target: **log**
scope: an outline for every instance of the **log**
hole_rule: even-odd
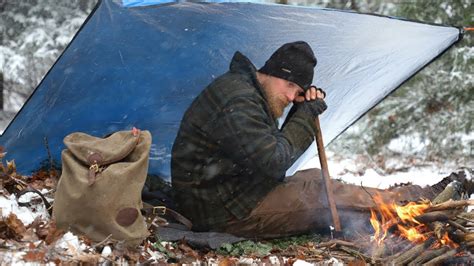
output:
[[[438,221],[441,222],[445,222],[449,220],[450,218],[445,211],[434,211],[432,212],[428,212],[415,217],[413,218],[417,221],[424,224],[430,223]]]
[[[474,233],[468,233],[466,234],[458,234],[464,243],[465,242],[469,242],[474,241]]]
[[[432,204],[436,205],[446,201],[454,199],[455,200],[459,200],[461,196],[461,190],[462,186],[460,182],[456,181],[453,181],[445,187],[445,189],[440,193],[432,200]]]
[[[464,226],[466,226],[469,224],[473,224],[474,222],[474,213],[472,212],[464,212],[456,216],[456,220],[455,221],[460,224]]]
[[[458,215],[458,218],[463,218],[470,222],[474,222],[474,212],[470,211],[472,212],[464,212]]]
[[[461,208],[474,205],[474,200],[470,199],[468,200],[460,200],[456,201],[452,200],[449,200],[445,202],[431,206],[430,207],[426,209],[426,212],[438,211],[443,210],[447,210]]]
[[[448,246],[444,246],[440,248],[435,250],[429,250],[423,253],[417,258],[408,264],[410,266],[415,265],[419,265],[423,263],[427,262],[433,259],[442,255],[449,250],[449,247]]]
[[[452,258],[458,251],[457,249],[453,249],[448,251],[442,255],[435,258],[421,265],[438,265],[442,264],[445,260]]]
[[[400,265],[404,265],[409,263],[413,260],[417,258],[420,254],[430,247],[434,242],[435,238],[431,237],[423,243],[418,245],[411,249],[406,251],[397,258],[390,262],[391,264]]]
[[[406,252],[414,247],[415,245],[411,242],[407,240],[403,240],[402,242],[395,246],[397,247],[393,248],[396,250],[398,249],[400,250],[399,251],[386,258],[385,257],[385,261],[389,262],[398,258]],[[403,248],[399,249],[399,248],[401,247],[400,246]]]
[[[474,241],[468,241],[470,242],[465,242],[465,246],[470,249],[473,248],[474,248]]]
[[[469,233],[469,230],[460,224],[452,220],[448,220],[448,224],[457,229],[460,230],[465,233]]]

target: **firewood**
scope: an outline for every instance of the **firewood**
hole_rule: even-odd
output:
[[[408,264],[409,266],[414,265],[419,265],[423,263],[427,262],[437,257],[443,255],[447,250],[448,252],[449,248],[448,246],[444,246],[440,248],[435,250],[429,250],[423,253],[417,258]]]
[[[466,247],[468,247],[470,249],[474,248],[474,241],[468,241],[470,242],[466,242],[464,243]]]
[[[449,200],[459,200],[461,196],[461,189],[462,185],[461,183],[457,181],[453,181],[445,187],[445,189],[432,200],[432,204],[436,205],[445,202]]]
[[[431,237],[424,242],[425,243],[420,244],[409,250],[408,250],[402,254],[397,258],[396,258],[392,261],[390,261],[390,264],[400,265],[409,263],[413,260],[417,258],[420,254],[430,247],[434,242],[435,238]]]
[[[432,206],[427,209],[426,212],[438,211],[443,210],[453,209],[462,208],[469,206],[474,205],[474,200],[468,199],[470,200],[460,200],[456,201],[452,200],[449,200],[445,202],[435,205]]]
[[[430,212],[424,213],[418,216],[414,217],[415,220],[421,223],[423,223],[425,224],[437,221],[442,222],[448,221],[450,218],[447,214],[446,212],[440,211],[432,211],[434,212]]]
[[[465,227],[458,223],[452,220],[448,220],[448,224],[455,228],[460,230],[465,233],[469,233],[469,230],[465,228]]]
[[[458,236],[460,236],[464,243],[465,242],[469,242],[474,241],[474,233],[467,233],[465,234],[458,234]]]
[[[398,258],[406,252],[414,247],[415,245],[411,242],[407,240],[404,240],[399,243],[394,245],[392,250],[392,255],[383,259],[386,261],[390,261],[394,260]],[[393,251],[396,251],[395,254]]]
[[[474,224],[474,213],[472,212],[464,212],[456,216],[456,220],[455,221],[460,224],[464,226],[466,226],[469,224],[467,223]]]
[[[439,256],[429,261],[422,265],[438,265],[442,264],[445,260],[452,258],[458,251],[457,249],[453,249],[448,251],[442,255]]]

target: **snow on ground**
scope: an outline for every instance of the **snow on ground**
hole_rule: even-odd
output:
[[[33,206],[29,207],[25,207],[19,206],[15,195],[11,195],[7,197],[0,195],[0,205],[1,215],[4,217],[8,217],[10,213],[14,213],[22,222],[26,226],[30,225],[38,216],[49,220],[49,215],[44,205],[41,201]],[[26,193],[19,198],[19,202],[29,202],[33,199],[40,199],[39,196],[33,193]],[[43,189],[40,193],[46,194],[49,190]]]
[[[416,166],[408,168],[403,168],[403,171],[398,171],[388,174],[378,168],[363,167],[354,159],[341,159],[343,160],[331,159],[335,156],[331,153],[327,153],[329,172],[332,178],[339,179],[352,184],[362,185],[368,187],[373,187],[383,189],[387,188],[397,183],[406,183],[410,182],[416,185],[422,186],[435,184],[451,173],[458,169],[441,168],[435,165],[428,165]],[[320,168],[319,157],[315,157],[306,163],[302,169],[315,168]],[[391,161],[392,166],[398,162]]]

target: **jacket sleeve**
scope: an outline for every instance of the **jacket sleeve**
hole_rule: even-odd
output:
[[[308,147],[314,139],[315,128],[311,117],[302,112],[296,110],[287,121],[280,132],[274,123],[269,123],[269,118],[261,102],[253,97],[236,97],[225,106],[214,123],[214,130],[212,133],[215,137],[217,144],[221,147],[224,154],[249,172],[257,171],[265,175],[280,179],[284,177],[286,171]]]

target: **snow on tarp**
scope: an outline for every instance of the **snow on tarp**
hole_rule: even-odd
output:
[[[15,159],[20,172],[27,173],[38,169],[41,163],[48,161],[48,150],[45,144],[46,139],[53,159],[59,162],[65,136],[77,130],[101,137],[115,131],[136,127],[150,130],[153,135],[149,172],[170,180],[170,152],[184,111],[207,84],[227,70],[234,52],[238,50],[250,58],[257,67],[262,66],[267,58],[283,43],[304,39],[312,46],[318,59],[314,83],[326,90],[328,108],[321,118],[323,137],[327,144],[407,79],[449,47],[459,39],[459,29],[453,27],[423,24],[386,17],[326,9],[246,3],[177,3],[126,8],[120,0],[105,0],[100,2],[73,40],[39,85],[0,139],[0,144],[8,151],[7,160]],[[288,172],[290,174],[317,153],[313,144]]]

